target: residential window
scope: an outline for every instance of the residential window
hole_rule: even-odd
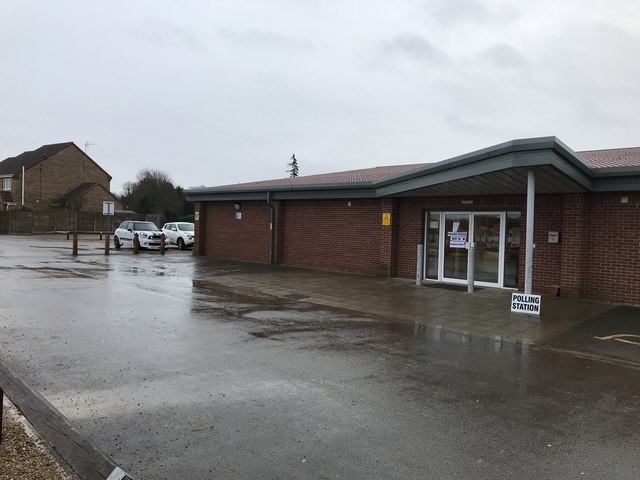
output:
[[[2,190],[5,191],[11,191],[12,187],[12,179],[10,178],[3,178],[2,181]]]

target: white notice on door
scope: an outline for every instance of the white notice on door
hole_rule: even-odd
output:
[[[449,241],[450,245],[450,248],[465,248],[467,240],[467,232],[448,232]]]

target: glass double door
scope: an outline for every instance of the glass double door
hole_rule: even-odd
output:
[[[503,287],[504,255],[504,244],[503,237],[505,217],[504,213],[498,212],[442,212],[440,220],[440,232],[439,267],[438,276],[439,280],[452,283],[467,283],[470,263],[474,265],[474,282],[480,285]],[[474,262],[469,262],[469,245],[474,246]]]

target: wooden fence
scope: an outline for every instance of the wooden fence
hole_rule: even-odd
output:
[[[27,234],[61,232],[112,232],[124,220],[146,220],[153,221],[161,229],[163,219],[161,215],[128,214],[119,214],[109,217],[100,213],[64,211],[36,212],[27,211],[0,211],[0,233],[9,234]]]

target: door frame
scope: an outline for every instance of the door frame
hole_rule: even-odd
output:
[[[468,215],[469,226],[468,240],[475,243],[475,224],[474,220],[476,215],[485,215],[498,216],[500,220],[500,228],[498,258],[498,283],[488,282],[474,281],[474,285],[485,287],[504,288],[504,277],[505,259],[506,237],[505,233],[506,225],[506,211],[471,211],[449,210],[436,212],[438,211],[425,212],[426,220],[425,224],[428,225],[429,220],[428,215],[432,213],[439,213],[439,230],[438,235],[439,239],[438,254],[438,274],[437,282],[444,283],[462,285],[468,285],[468,279],[461,279],[449,278],[444,276],[444,257],[445,243],[447,239],[445,224],[447,215]],[[426,263],[427,259],[425,254],[422,278],[426,281],[433,281],[435,280],[426,278]],[[469,257],[467,254],[467,273],[469,268]],[[427,247],[425,244],[425,252]]]

